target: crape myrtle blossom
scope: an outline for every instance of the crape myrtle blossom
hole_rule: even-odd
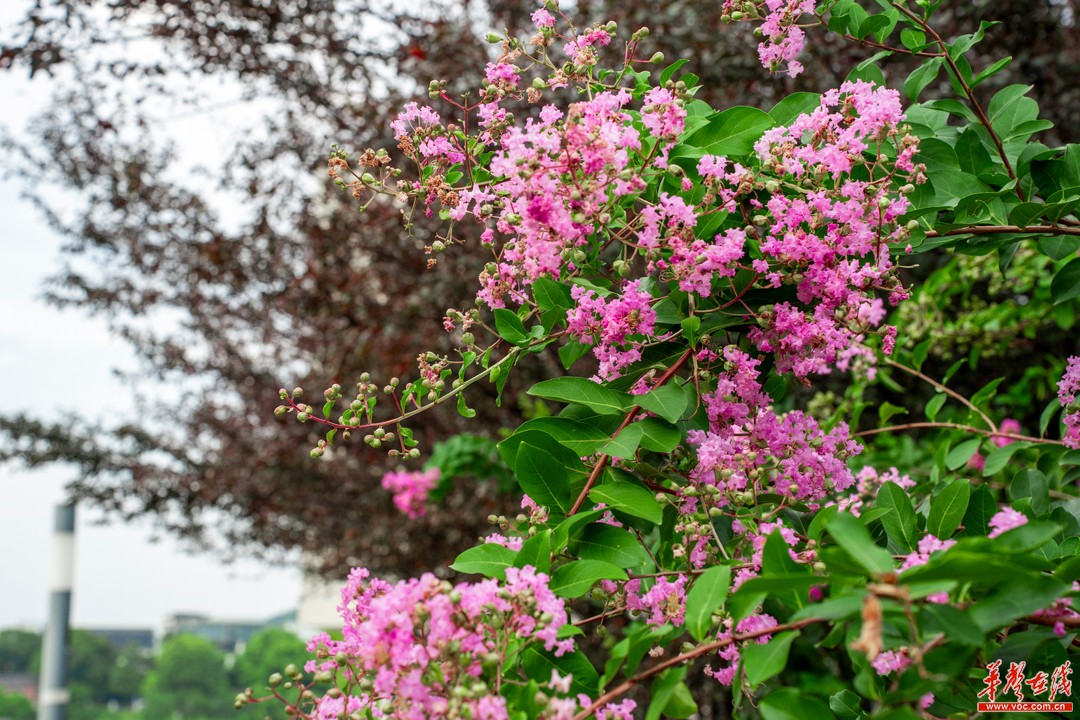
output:
[[[505,583],[493,579],[453,585],[430,574],[393,584],[371,577],[366,569],[355,568],[342,592],[342,601],[338,608],[344,623],[341,641],[322,633],[309,642],[309,650],[317,656],[306,665],[307,672],[325,671],[335,673],[354,690],[343,696],[327,696],[320,699],[316,717],[334,717],[343,709],[376,711],[381,717],[423,720],[467,713],[476,718],[508,719],[505,699],[493,689],[487,693],[476,693],[477,683],[488,677],[510,645],[533,642],[558,656],[574,649],[573,639],[559,640],[558,631],[569,621],[564,603],[549,590],[547,576],[528,566],[521,568],[507,568]],[[456,687],[470,688],[469,693],[454,693]]]
[[[849,435],[847,424],[840,422],[828,432],[823,431],[814,418],[800,411],[778,415],[758,379],[758,361],[731,345],[724,349],[724,371],[718,375],[717,388],[703,398],[709,421],[709,430],[689,430],[688,439],[696,451],[698,463],[690,476],[705,488],[715,488],[720,506],[732,502],[742,503],[757,490],[777,493],[805,501],[822,500],[830,491],[846,489],[854,484],[854,478],[846,463],[848,458],[857,454],[861,448]]]
[[[1009,508],[1005,508],[992,516],[988,524],[991,530],[987,536],[992,539],[997,537],[1008,531],[1021,526],[1027,524],[1028,520],[1026,516],[1015,509]]]
[[[1064,410],[1063,419],[1065,430],[1062,442],[1067,448],[1080,449],[1080,356],[1071,356],[1068,360],[1066,370],[1058,385],[1058,396],[1060,403]]]
[[[411,519],[416,519],[426,515],[426,509],[425,505],[429,493],[438,483],[440,476],[440,469],[436,467],[425,471],[394,471],[386,473],[381,480],[382,487],[389,491],[393,494],[393,501],[398,510],[403,513]]]

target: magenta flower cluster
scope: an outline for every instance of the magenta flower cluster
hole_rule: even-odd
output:
[[[1063,419],[1065,430],[1062,442],[1065,446],[1074,449],[1080,449],[1080,356],[1071,356],[1068,360],[1066,370],[1058,385],[1058,396],[1060,403],[1064,410]]]
[[[382,487],[393,494],[393,501],[398,510],[413,520],[426,515],[426,503],[429,493],[438,483],[440,476],[440,471],[437,467],[424,471],[394,471],[386,473],[381,480]]]
[[[376,717],[422,720],[450,717],[504,720],[508,717],[505,699],[499,693],[498,669],[508,654],[519,652],[525,644],[535,644],[559,656],[573,649],[573,639],[559,639],[559,630],[569,621],[564,603],[549,590],[547,576],[527,567],[507,569],[505,583],[493,579],[453,585],[430,574],[393,584],[374,578],[363,568],[354,570],[342,592],[343,639],[337,641],[322,633],[308,644],[317,659],[307,662],[308,672],[336,672],[339,686],[348,688],[347,692],[328,694],[320,699],[315,717],[330,720],[357,710],[373,712]]]

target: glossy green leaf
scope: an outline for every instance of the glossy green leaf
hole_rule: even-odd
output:
[[[952,448],[946,457],[946,467],[950,470],[956,470],[965,465],[978,450],[982,440],[981,438],[974,438],[960,443]]]
[[[642,566],[651,565],[652,561],[648,553],[634,535],[624,529],[601,523],[595,523],[586,527],[576,539],[571,541],[571,548],[581,559],[602,561],[623,568],[637,568]]]
[[[655,494],[642,485],[629,482],[608,482],[592,489],[589,494],[589,499],[596,503],[604,503],[612,509],[658,524],[662,523],[663,507],[656,499]]]
[[[599,675],[595,668],[585,655],[579,649],[558,657],[533,644],[526,647],[522,654],[522,666],[528,676],[535,679],[551,678],[553,670],[558,671],[561,676],[571,676],[571,694],[584,693],[594,697],[598,690]]]
[[[731,567],[724,565],[718,565],[710,568],[696,578],[686,598],[685,624],[690,633],[695,640],[702,641],[712,626],[712,614],[723,608],[730,588],[731,576]]]
[[[531,433],[529,439],[522,442],[518,447],[515,471],[521,490],[539,505],[548,508],[551,513],[566,517],[573,503],[568,476],[563,465],[552,454],[551,447],[534,444],[535,438]]]
[[[603,386],[584,378],[576,377],[560,377],[539,382],[529,389],[528,395],[570,404],[580,404],[600,414],[625,414],[633,405],[633,399],[628,395]]]
[[[854,516],[848,513],[838,513],[826,526],[833,539],[865,570],[874,576],[894,571],[894,564],[890,553],[875,544],[865,526]]]
[[[458,572],[472,574],[479,574],[489,577],[501,579],[505,578],[505,568],[513,566],[518,552],[497,544],[488,543],[470,548],[459,554],[450,568]]]
[[[685,139],[687,144],[700,149],[706,154],[721,156],[735,156],[747,154],[753,150],[753,145],[765,131],[773,126],[774,122],[769,114],[758,108],[742,106],[735,106],[710,117],[707,124]],[[679,154],[677,149],[673,154]]]
[[[932,501],[927,524],[927,532],[942,540],[949,538],[961,523],[968,507],[971,491],[971,487],[968,481],[961,479],[953,482],[946,486]]]
[[[799,635],[799,631],[788,631],[775,636],[766,644],[749,643],[744,646],[741,652],[742,665],[748,685],[752,689],[781,672],[786,667],[791,644]]]
[[[1055,273],[1051,286],[1051,295],[1054,303],[1059,304],[1080,296],[1080,256],[1073,259]]]
[[[516,313],[504,308],[497,308],[494,313],[496,329],[500,337],[512,344],[518,345],[528,341],[528,334],[522,322]]]
[[[577,598],[585,594],[598,582],[603,579],[620,581],[627,579],[627,574],[622,568],[607,562],[583,559],[571,562],[556,569],[552,574],[550,585],[551,589],[557,596],[565,598]]]
[[[881,521],[891,542],[900,552],[907,553],[913,551],[917,541],[915,535],[917,519],[910,500],[906,492],[898,485],[890,481],[883,484],[878,492],[874,507],[891,510],[888,514],[882,516]]]
[[[655,414],[671,423],[675,423],[681,420],[689,405],[690,395],[684,388],[675,383],[669,383],[647,393],[634,398],[634,402],[644,409]]]
[[[520,568],[531,566],[540,572],[550,573],[552,548],[551,544],[552,530],[544,529],[526,540],[518,552],[514,562],[514,566]]]

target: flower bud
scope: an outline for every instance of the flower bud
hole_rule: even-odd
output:
[[[502,42],[502,37],[497,34],[493,32],[489,32],[486,36],[487,42],[494,44]]]
[[[662,52],[656,52],[650,59],[650,63],[658,64],[664,62],[665,57]]]

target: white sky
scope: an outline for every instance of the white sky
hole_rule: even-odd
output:
[[[103,321],[91,319],[75,311],[59,311],[40,300],[43,279],[57,269],[60,242],[31,205],[20,199],[17,184],[0,181],[0,382],[3,413],[27,410],[49,421],[62,417],[99,419],[109,410],[123,416],[134,411],[129,391],[112,375],[112,368],[134,368],[135,360],[127,345],[109,336]],[[73,625],[84,627],[161,627],[164,617],[175,612],[203,612],[219,618],[259,620],[296,607],[300,591],[300,572],[294,568],[270,567],[250,560],[223,567],[216,557],[187,555],[170,536],[151,543],[154,530],[150,521],[124,526],[100,526],[100,513],[81,507],[77,515]],[[73,469],[60,467],[31,472],[0,465],[0,628],[19,626],[38,628],[46,617],[49,545],[55,504],[63,500],[63,484],[72,478]],[[0,122],[18,131],[46,96],[43,87],[0,73],[0,99],[4,100]],[[187,147],[213,148],[222,136],[211,134],[216,124],[230,119],[208,117],[179,131]],[[0,28],[10,21],[24,2],[0,2]]]

